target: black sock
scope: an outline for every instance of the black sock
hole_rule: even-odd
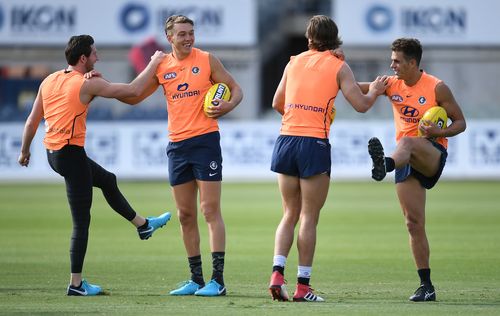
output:
[[[431,270],[430,269],[421,269],[417,270],[420,280],[421,285],[427,285],[432,286],[432,283],[430,277]]]
[[[223,276],[224,266],[225,252],[213,252],[212,255],[213,271],[212,276],[212,280],[216,280],[216,282],[223,286],[224,286],[224,280]]]
[[[188,257],[189,267],[190,265],[191,276],[191,280],[203,287],[205,284],[203,277],[201,255],[197,255],[199,256]]]
[[[272,270],[273,272],[277,271],[284,276],[284,270],[285,268],[281,266],[273,266],[273,270]]]
[[[145,219],[145,224],[142,225],[137,228],[139,229],[147,229],[149,225],[149,223],[148,219]]]
[[[385,157],[386,172],[390,172],[394,170],[395,168],[395,162],[393,158],[389,157]]]
[[[297,280],[299,284],[305,285],[309,286],[310,280],[310,278],[298,277]]]

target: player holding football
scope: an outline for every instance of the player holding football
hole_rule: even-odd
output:
[[[466,127],[466,122],[460,108],[448,86],[441,80],[422,71],[419,66],[422,55],[422,47],[418,39],[401,38],[392,42],[391,68],[396,74],[390,77],[385,93],[392,102],[396,132],[397,147],[390,157],[385,157],[382,145],[376,137],[369,140],[368,150],[373,162],[372,178],[379,182],[384,178],[387,172],[395,171],[396,189],[409,234],[409,241],[420,279],[420,286],[409,299],[413,301],[435,301],[436,295],[430,276],[429,258],[430,254],[429,245],[425,229],[425,211],[426,189],[431,189],[437,182],[443,170],[447,156],[447,137],[454,136],[464,131]],[[419,125],[419,120],[426,111],[433,106],[440,106],[444,108],[452,122],[449,126],[442,129],[431,122]],[[360,84],[363,91],[367,91],[368,87],[367,83]],[[419,128],[424,137],[417,137]]]
[[[150,78],[148,92],[137,98],[126,98],[121,100],[131,104],[137,103],[155,91],[159,85],[162,85],[167,101],[169,137],[170,141],[167,148],[169,179],[178,211],[182,234],[191,273],[190,280],[183,283],[176,289],[171,291],[170,295],[186,295],[215,296],[226,295],[226,290],[223,276],[225,253],[225,227],[221,212],[221,196],[222,162],[219,128],[216,119],[231,111],[241,102],[243,95],[242,90],[238,84],[215,56],[209,53],[193,47],[195,39],[194,21],[182,15],[173,15],[166,20],[165,27],[166,37],[173,50],[159,66],[154,77]],[[200,235],[197,220],[197,197],[198,193],[200,198],[200,207],[208,226],[213,268],[211,281],[206,284],[203,277],[200,244]],[[210,106],[205,115],[203,108],[204,96],[213,83],[224,83],[230,88],[231,96],[230,101],[218,100],[219,106]]]
[[[139,95],[145,90],[146,84],[165,55],[159,51],[154,54],[145,70],[129,84],[111,83],[98,76],[87,80],[84,74],[93,70],[94,64],[99,60],[93,39],[89,34],[70,37],[65,51],[68,67],[64,70],[58,71],[48,76],[41,84],[31,112],[26,122],[23,134],[21,152],[18,161],[20,165],[28,167],[30,157],[30,146],[40,122],[44,117],[46,128],[44,142],[47,152],[48,161],[51,168],[65,178],[67,196],[73,220],[73,230],[70,249],[71,271],[70,283],[67,289],[67,295],[82,296],[96,295],[102,292],[101,287],[89,283],[82,278],[83,265],[87,247],[90,222],[90,210],[92,202],[93,186],[101,189],[109,205],[118,213],[136,226],[140,239],[148,239],[156,229],[165,225],[170,218],[170,212],[157,217],[150,217],[146,219],[135,212],[120,191],[114,174],[106,170],[87,156],[84,147],[86,132],[86,121],[89,104],[97,96],[112,98],[127,97]]]
[[[291,58],[285,69],[273,100],[273,108],[283,116],[280,135],[276,142],[272,158],[271,170],[278,173],[278,182],[283,204],[283,217],[276,231],[272,273],[269,290],[273,299],[287,302],[289,297],[284,284],[284,273],[286,261],[294,239],[294,229],[300,219],[297,241],[299,260],[296,289],[292,301],[305,302],[318,302],[324,299],[315,294],[309,285],[316,242],[316,228],[319,218],[320,211],[324,204],[327,196],[330,182],[331,160],[329,137],[330,126],[333,122],[335,114],[334,100],[340,90],[356,111],[365,112],[372,106],[378,95],[385,91],[386,77],[379,77],[370,84],[366,95],[361,92],[348,65],[330,52],[341,45],[336,24],[328,16],[314,16],[309,22],[306,33],[309,50]]]

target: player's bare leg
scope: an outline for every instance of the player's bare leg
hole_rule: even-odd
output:
[[[324,299],[314,294],[310,286],[310,282],[311,272],[315,250],[316,240],[316,230],[319,219],[320,212],[326,200],[329,188],[330,177],[325,174],[321,174],[300,180],[302,200],[300,220],[300,224],[297,241],[297,246],[299,254],[299,270],[297,288],[294,294],[293,300],[301,302],[306,301],[320,302]]]
[[[410,176],[403,182],[396,184],[396,189],[402,210],[405,217],[407,227],[409,234],[409,240],[410,246],[418,272],[421,277],[421,282],[420,286],[410,298],[411,301],[435,300],[436,295],[430,277],[430,266],[429,262],[430,254],[430,250],[425,228],[425,211],[426,191],[414,177]],[[425,274],[424,282],[421,274]]]
[[[195,180],[189,182],[173,186],[172,189],[178,212],[178,216],[181,227],[182,236],[188,257],[200,255],[200,237],[197,219],[197,186]]]
[[[278,265],[273,263],[273,273],[271,277],[269,288],[273,300],[288,301],[289,297],[286,287],[284,277],[285,261],[288,255],[294,240],[294,230],[299,218],[301,210],[301,195],[299,178],[292,176],[282,174],[278,174],[278,183],[282,198],[283,212],[282,218],[277,228],[275,235],[274,258],[281,257],[283,262]]]
[[[391,156],[395,164],[395,168],[400,168],[410,163],[412,167],[427,177],[433,176],[437,171],[439,167],[441,152],[430,143],[427,139],[420,137],[404,137],[400,139],[395,150]]]
[[[196,180],[200,194],[200,208],[208,227],[210,246],[212,253],[212,275],[210,281],[201,289],[193,294],[200,296],[218,296],[226,294],[226,290],[223,276],[225,255],[225,227],[221,212],[221,207],[220,203],[221,197],[221,181],[206,181]]]
[[[204,216],[208,226],[210,243],[211,252],[221,252],[225,251],[225,227],[221,211],[221,207],[220,203],[221,199],[221,181],[196,181],[200,190],[200,207],[201,211]]]

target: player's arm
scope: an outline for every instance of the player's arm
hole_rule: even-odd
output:
[[[41,88],[39,88],[38,92],[33,105],[32,110],[26,121],[23,133],[22,140],[21,151],[18,159],[18,163],[22,166],[27,167],[29,163],[30,157],[30,147],[39,125],[43,117],[43,104],[41,92]]]
[[[83,103],[87,103],[91,101],[94,96],[99,96],[109,98],[115,98],[120,100],[133,102],[146,97],[148,92],[150,93],[154,92],[152,82],[157,79],[154,76],[157,66],[166,55],[162,51],[157,51],[151,58],[151,60],[145,69],[129,84],[119,83],[111,83],[101,77],[95,77],[89,80],[86,80],[81,90],[80,97]],[[127,100],[126,98],[137,98],[135,99]]]
[[[357,112],[363,113],[369,110],[378,96],[384,93],[387,86],[388,78],[387,76],[379,76],[372,82],[368,84],[368,88],[364,94],[363,89],[355,80],[354,75],[347,63],[344,63],[340,69],[337,76],[338,84],[344,96]]]
[[[127,104],[131,105],[135,105],[141,102],[152,94],[156,91],[159,85],[158,79],[154,76],[151,76],[147,82],[145,90],[141,94],[137,96],[130,97],[116,98],[120,101]]]
[[[466,129],[466,121],[461,109],[448,86],[443,82],[441,82],[436,86],[435,91],[437,104],[445,109],[447,113],[448,117],[452,122],[447,128],[441,129],[436,126],[423,126],[424,129],[430,129],[427,131],[427,135],[437,137],[451,137],[461,133]]]
[[[211,70],[211,74],[210,78],[212,82],[217,83],[224,83],[228,86],[231,93],[231,97],[229,101],[219,100],[215,100],[219,102],[217,106],[209,106],[206,112],[207,116],[213,118],[217,118],[222,116],[233,110],[243,99],[243,92],[240,86],[232,76],[225,68],[222,63],[218,58],[211,54],[209,54],[209,61]]]
[[[359,82],[357,83],[360,89],[363,94],[367,94],[369,90],[369,88],[370,82]]]
[[[284,70],[282,77],[274,95],[272,105],[273,109],[280,113],[282,116],[284,113],[284,107],[286,92],[287,73],[288,71],[288,63]]]

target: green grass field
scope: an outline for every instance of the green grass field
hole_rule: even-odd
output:
[[[428,193],[427,228],[431,246],[431,264],[438,301],[433,303],[411,303],[406,300],[419,284],[408,245],[406,229],[392,183],[359,182],[332,182],[328,200],[322,212],[311,285],[326,299],[325,303],[308,304],[273,302],[266,291],[272,264],[274,232],[281,215],[280,198],[276,183],[225,183],[223,187],[223,211],[227,229],[226,282],[229,294],[225,297],[208,298],[196,297],[171,297],[167,293],[189,275],[177,217],[147,241],[140,241],[133,227],[110,209],[99,191],[95,191],[89,245],[83,274],[89,281],[101,285],[108,295],[95,297],[66,297],[65,290],[69,277],[69,258],[68,251],[71,223],[63,184],[0,184],[0,314],[53,315],[89,314],[152,315],[320,315],[500,315],[500,182],[442,182]],[[143,215],[157,215],[165,209],[174,210],[169,185],[159,183],[120,183],[122,190],[136,210]],[[297,260],[296,248],[292,248],[285,275],[289,281],[289,293],[294,291]],[[205,277],[210,277],[211,267],[206,228],[200,216]]]

